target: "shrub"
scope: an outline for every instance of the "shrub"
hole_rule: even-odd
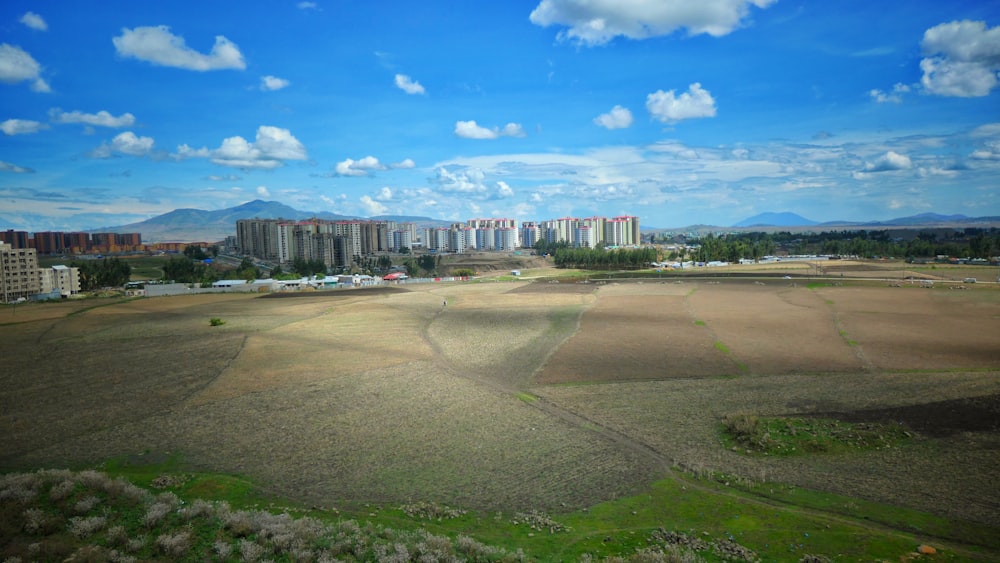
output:
[[[190,547],[190,533],[187,531],[182,531],[175,534],[164,533],[157,537],[156,542],[156,546],[165,554],[171,557],[181,557],[187,552]]]
[[[48,518],[45,512],[38,508],[30,508],[24,511],[23,516],[25,521],[24,528],[25,531],[30,534],[36,534],[44,528]]]
[[[224,323],[226,322],[219,318],[211,318],[209,322],[210,322],[210,326],[220,326],[226,324]]]
[[[78,514],[85,514],[91,511],[96,505],[100,503],[100,499],[96,496],[90,495],[80,500],[75,504],[74,509]]]
[[[71,480],[65,480],[52,486],[49,491],[49,498],[54,501],[59,501],[64,499],[71,495],[77,484]]]
[[[107,521],[105,517],[101,516],[94,516],[90,517],[74,517],[69,520],[69,532],[80,539],[87,538],[103,528]]]
[[[167,504],[157,502],[149,506],[143,519],[143,522],[146,527],[151,528],[159,524],[171,510],[171,506]]]

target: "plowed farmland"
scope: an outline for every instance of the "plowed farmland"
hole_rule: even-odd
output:
[[[420,285],[389,291],[343,290],[282,299],[245,295],[202,295],[101,303],[96,308],[26,305],[0,319],[0,467],[81,466],[148,452],[178,454],[193,468],[246,475],[276,493],[317,505],[425,500],[483,509],[574,509],[639,491],[678,467],[830,491],[1000,527],[1000,429],[997,422],[1000,387],[1000,290],[981,287],[969,291],[857,285],[807,287],[793,284],[687,280],[683,283],[629,282],[602,284],[499,282]],[[908,425],[914,440],[903,447],[846,454],[770,458],[724,448],[718,435],[721,418],[734,412],[766,416],[825,416],[846,420],[895,420]]]

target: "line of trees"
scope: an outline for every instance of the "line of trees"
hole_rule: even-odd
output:
[[[740,233],[717,236],[711,234],[701,238],[685,241],[690,245],[701,245],[692,257],[703,262],[718,260],[734,262],[742,258],[758,259],[763,256],[772,255],[779,248],[794,254],[810,254],[856,256],[864,258],[891,257],[909,258],[930,257],[941,255],[954,257],[987,258],[1000,254],[1000,229],[968,228],[949,232],[937,230],[917,233],[915,237],[905,241],[900,235],[900,231],[882,230],[834,231],[806,234],[785,232],[769,233]]]
[[[237,268],[223,268],[184,256],[172,256],[162,266],[164,280],[171,280],[178,283],[195,283],[203,285],[209,285],[216,281],[224,279],[243,279],[249,281],[259,278],[262,274],[261,270],[255,266],[251,258],[244,258]]]
[[[656,248],[648,246],[637,248],[623,248],[608,250],[601,248],[558,248],[552,257],[555,265],[560,268],[574,268],[598,270],[621,269],[639,269],[649,267],[650,263],[658,260],[658,252]]]
[[[89,291],[106,287],[120,287],[125,285],[130,279],[132,269],[128,262],[115,257],[98,260],[76,260],[71,262],[70,266],[79,269],[81,291]]]

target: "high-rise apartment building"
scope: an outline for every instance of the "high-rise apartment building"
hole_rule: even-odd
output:
[[[41,287],[38,276],[38,267],[36,250],[27,248],[17,249],[6,243],[0,243],[0,301],[8,303],[40,293]]]

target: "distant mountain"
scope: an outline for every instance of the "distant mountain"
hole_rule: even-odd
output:
[[[888,225],[909,226],[913,226],[946,223],[962,223],[967,222],[971,219],[963,214],[948,215],[944,215],[933,213],[925,213],[886,221],[883,223]]]
[[[219,210],[209,211],[189,208],[177,209],[141,222],[118,226],[96,229],[90,232],[138,232],[142,234],[143,242],[216,242],[236,234],[235,226],[237,220],[249,218],[299,220],[315,218],[334,221],[352,219],[360,219],[362,217],[339,215],[334,213],[302,211],[275,201],[254,200],[238,206]],[[369,218],[373,220],[395,221],[399,223],[410,222],[425,226],[447,226],[450,222],[415,216],[392,216],[386,215]]]
[[[812,221],[794,213],[788,212],[782,212],[778,213],[770,212],[765,212],[745,219],[733,225],[735,227],[777,227],[810,226],[817,225],[817,221]]]
[[[419,216],[391,215],[370,216],[369,220],[380,221],[393,221],[399,223],[415,223],[424,226],[447,226],[452,224],[454,222],[435,219],[429,217]]]
[[[210,242],[221,241],[227,236],[235,235],[236,220],[252,218],[300,220],[314,218],[329,220],[339,220],[355,218],[326,212],[321,213],[301,211],[280,203],[271,201],[254,200],[238,206],[219,210],[209,211],[188,208],[175,210],[141,222],[95,230],[95,232],[140,232],[144,242]]]

